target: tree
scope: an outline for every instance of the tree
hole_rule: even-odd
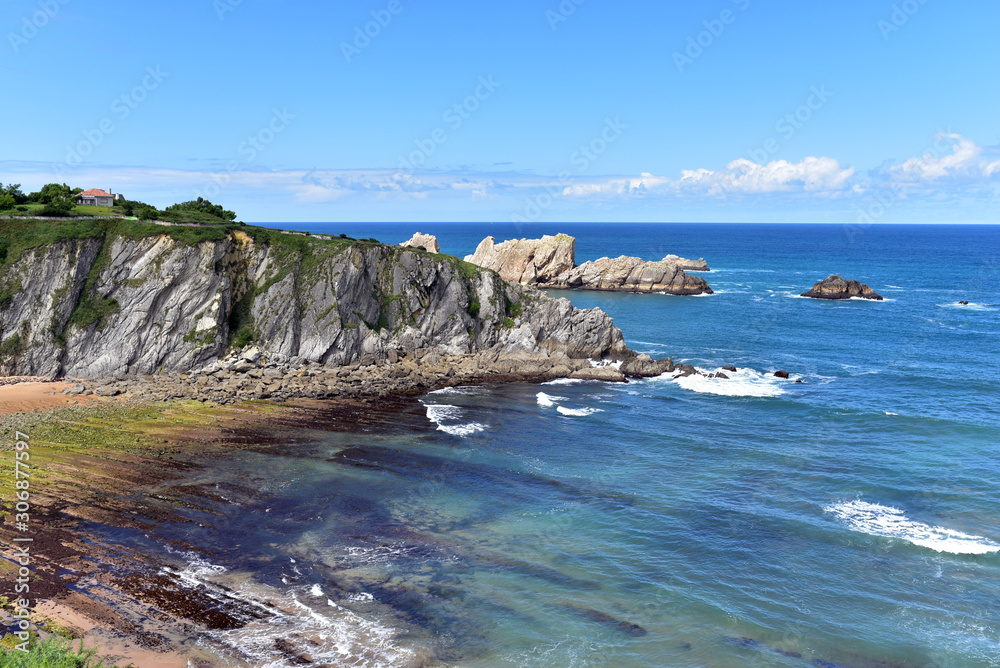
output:
[[[4,191],[0,193],[0,211],[5,211],[13,208],[16,204],[15,197]]]
[[[154,207],[141,201],[127,200],[122,203],[122,211],[125,216],[134,216],[139,219],[144,220],[154,220],[159,217],[159,211]]]
[[[13,198],[15,205],[25,204],[29,199],[21,190],[21,184],[11,184],[4,188],[0,183],[0,195],[7,194]]]
[[[46,204],[53,202],[53,200],[63,198],[73,198],[75,191],[65,184],[50,183],[45,185],[37,192],[31,193],[28,197],[28,201],[36,202]],[[82,192],[77,188],[76,192]]]
[[[228,222],[234,222],[237,216],[235,212],[226,210],[220,205],[216,205],[201,197],[194,201],[189,201],[169,206],[164,210],[168,212],[179,211],[194,211],[214,216]]]
[[[75,206],[75,200],[71,199],[71,196],[54,198],[43,206],[38,212],[39,216],[64,217],[69,216]]]

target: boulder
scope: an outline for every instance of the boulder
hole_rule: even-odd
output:
[[[400,244],[401,247],[408,248],[422,248],[431,253],[440,253],[440,247],[439,243],[434,235],[423,234],[417,231],[409,240]]]
[[[735,366],[723,366],[722,369],[726,371],[735,372],[739,371],[738,370]]]
[[[87,388],[84,384],[80,383],[75,383],[65,389],[63,393],[69,396],[76,396],[82,394]]]
[[[778,378],[785,379],[789,379],[789,372],[788,372],[784,370],[779,370],[774,373],[774,376]]]
[[[609,382],[626,382],[626,376],[620,371],[612,366],[602,366],[600,367],[593,367],[580,369],[573,372],[569,375],[570,378],[584,380],[595,380]]]
[[[642,378],[653,377],[661,375],[660,366],[653,358],[646,354],[641,354],[622,364],[620,371],[626,376],[633,378]]]
[[[825,279],[815,284],[810,291],[804,293],[800,296],[818,299],[833,300],[849,299],[853,297],[882,301],[883,297],[874,292],[867,284],[862,284],[854,280],[848,281],[837,275],[831,275]]]
[[[709,272],[711,271],[703,257],[696,260],[691,260],[680,257],[676,255],[670,254],[663,259],[664,262],[669,262],[677,265],[682,269],[686,271],[698,271]]]

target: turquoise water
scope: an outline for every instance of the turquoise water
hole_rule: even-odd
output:
[[[501,239],[565,231],[578,237],[577,262],[608,255],[705,257],[714,271],[703,275],[718,294],[699,298],[598,293],[557,293],[583,308],[598,306],[613,316],[634,349],[712,370],[727,364],[741,368],[730,381],[653,379],[619,385],[585,382],[453,389],[432,394],[359,433],[297,433],[279,455],[274,448],[213,465],[200,482],[249,484],[264,496],[224,507],[201,528],[184,527],[186,541],[212,547],[205,559],[294,601],[309,613],[285,621],[285,626],[340,639],[325,655],[331,665],[405,665],[416,656],[432,656],[446,666],[1000,666],[1000,377],[995,353],[1000,349],[1000,230],[996,227],[886,227],[690,225],[433,226],[299,226],[401,242],[416,230],[437,234],[445,252],[468,254],[486,233]],[[822,302],[794,297],[832,272],[869,283],[885,302]],[[257,665],[285,665],[267,654],[271,625],[237,637]],[[791,381],[774,379],[776,369],[789,370]]]

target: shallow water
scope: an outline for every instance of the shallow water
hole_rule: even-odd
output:
[[[617,254],[705,256],[716,271],[703,275],[719,293],[703,299],[600,293],[552,293],[611,313],[634,349],[713,370],[729,363],[741,369],[729,380],[655,378],[626,384],[576,382],[449,389],[431,394],[394,414],[393,424],[351,433],[316,430],[289,436],[288,445],[212,463],[195,483],[217,486],[228,501],[189,524],[163,527],[148,548],[178,538],[208,550],[191,575],[281,602],[283,621],[230,631],[232,644],[253,649],[251,665],[284,665],[272,641],[296,632],[318,640],[311,651],[336,665],[405,665],[424,656],[454,666],[1000,666],[1000,418],[998,257],[1000,233],[996,227],[872,227],[858,235],[835,226],[627,226],[614,229],[580,225],[521,229],[517,237],[567,231],[578,236],[578,261]],[[401,242],[417,229],[438,234],[446,252],[469,253],[481,237],[511,227],[410,226],[314,229]],[[824,302],[792,298],[832,272],[869,283],[887,302]],[[163,553],[181,569],[190,558]],[[792,372],[788,381],[772,377],[777,368]]]

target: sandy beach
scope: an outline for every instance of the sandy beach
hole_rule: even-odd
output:
[[[39,409],[45,410],[58,407],[79,405],[94,402],[93,396],[81,396],[71,397],[62,393],[71,383],[30,377],[13,377],[0,379],[0,415],[4,415],[18,412],[28,412]]]

